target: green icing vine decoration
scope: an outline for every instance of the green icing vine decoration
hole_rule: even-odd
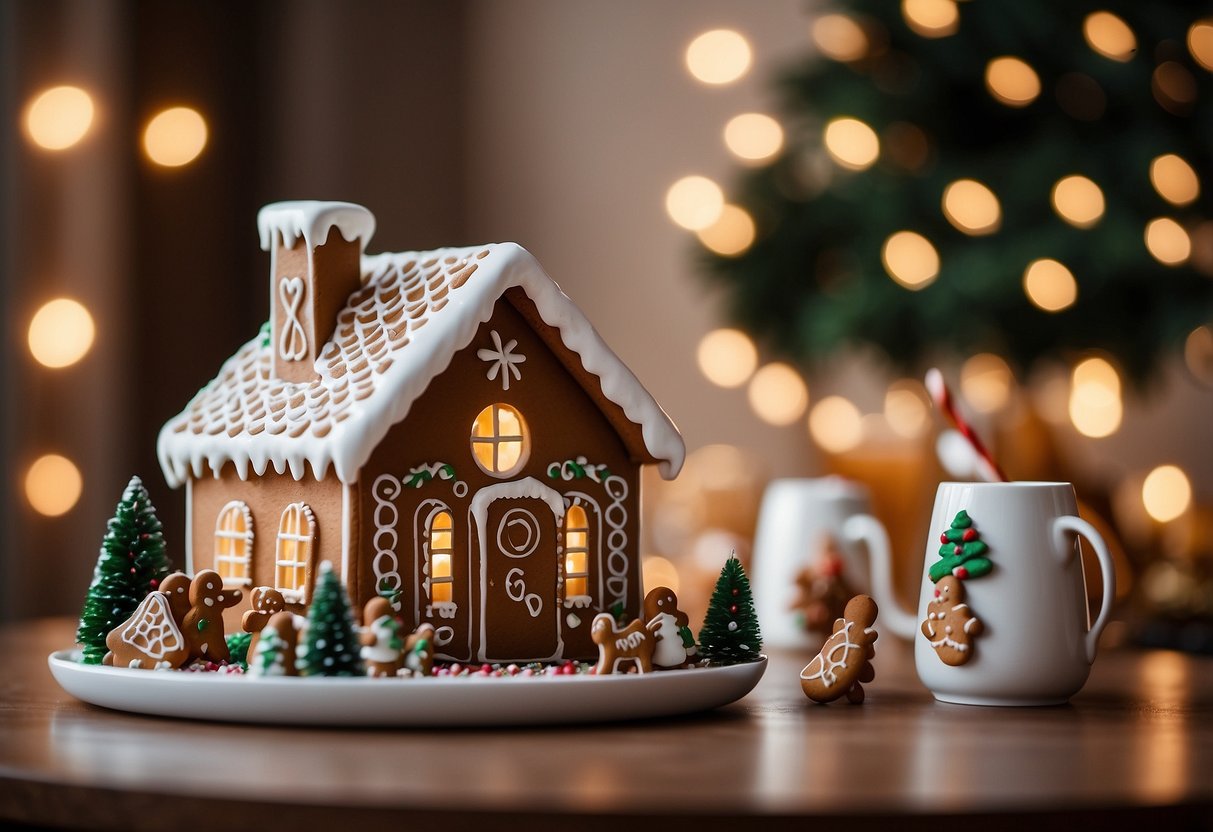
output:
[[[405,487],[420,488],[437,477],[443,480],[455,480],[455,470],[452,465],[440,462],[435,463],[423,464],[410,469],[409,476],[405,478],[403,483]]]
[[[599,483],[610,476],[610,471],[605,464],[590,464],[585,456],[579,456],[575,459],[551,463],[546,470],[549,478],[570,481],[576,479],[586,478]]]
[[[992,570],[992,563],[986,556],[989,551],[987,544],[982,541],[967,512],[962,510],[954,518],[949,529],[941,533],[939,553],[941,559],[932,565],[929,570],[929,576],[934,583],[950,574],[962,580],[984,576]]]

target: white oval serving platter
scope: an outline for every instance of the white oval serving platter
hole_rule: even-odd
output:
[[[87,703],[127,712],[180,718],[248,723],[343,726],[470,726],[586,723],[651,718],[696,713],[729,704],[748,694],[764,675],[768,659],[732,666],[604,676],[482,677],[436,677],[412,679],[332,678],[255,678],[207,673],[163,672],[80,664],[77,649],[53,652],[47,659],[53,676],[66,692]]]

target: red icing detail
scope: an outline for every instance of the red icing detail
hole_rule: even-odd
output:
[[[969,578],[969,573],[967,569],[963,566],[959,566],[953,569],[953,575],[962,580]]]
[[[959,544],[954,546],[954,554],[958,555],[963,554],[963,546]]]
[[[949,543],[948,538],[946,533],[942,533],[940,536],[940,542],[943,544]]]
[[[934,591],[934,595],[937,599],[941,596],[941,592],[937,587]]]
[[[971,528],[966,529],[962,537],[963,541],[970,542],[977,539],[977,533],[975,529]]]

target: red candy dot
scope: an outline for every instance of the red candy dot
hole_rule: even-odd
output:
[[[736,614],[738,610],[738,605],[734,604],[730,606],[730,611],[732,614]]]
[[[959,555],[963,553],[963,546],[957,543],[954,547],[954,554]]]
[[[964,533],[962,539],[966,542],[970,542],[977,539],[977,533],[975,529],[969,527]]]
[[[957,566],[953,571],[953,575],[962,580],[969,578],[969,573],[966,567],[962,566]]]
[[[739,595],[739,589],[734,587],[731,591],[731,595],[735,597]]]
[[[944,533],[940,535],[940,542],[943,544],[949,543],[948,538],[946,533]]]

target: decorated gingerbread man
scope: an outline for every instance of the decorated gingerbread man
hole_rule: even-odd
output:
[[[398,675],[409,674],[419,676],[433,676],[433,668],[435,641],[435,629],[432,624],[423,623],[406,639],[404,646],[404,667],[403,671],[397,671]]]
[[[873,599],[865,595],[857,595],[846,604],[843,618],[836,619],[832,633],[819,652],[800,674],[802,690],[808,698],[819,703],[827,703],[845,695],[849,702],[860,705],[866,696],[861,683],[871,682],[875,675],[871,662],[874,657],[874,643],[878,636],[873,626],[879,610]]]
[[[212,570],[202,570],[195,575],[189,590],[190,609],[184,616],[182,630],[184,636],[190,647],[191,658],[215,662],[227,661],[230,657],[225,638],[225,629],[223,619],[223,610],[239,603],[242,598],[242,591],[225,589],[218,573]]]
[[[299,622],[291,612],[277,612],[269,618],[265,626],[258,634],[257,649],[249,651],[248,672],[250,676],[298,676],[296,665],[296,650],[299,633],[297,628]]]
[[[386,597],[377,596],[367,601],[363,613],[363,625],[360,630],[359,641],[361,645],[360,655],[365,665],[368,676],[377,677],[395,676],[403,663],[403,651],[405,643],[401,636],[401,625],[394,614],[390,601]]]
[[[678,608],[678,599],[675,593],[667,587],[659,586],[648,592],[643,603],[643,610],[647,628],[653,635],[656,643],[652,659],[653,666],[663,669],[684,667],[697,653],[694,637],[690,630],[688,616]]]
[[[251,609],[244,613],[241,620],[242,631],[252,634],[247,651],[248,656],[254,655],[261,632],[266,626],[273,615],[285,609],[285,599],[277,589],[267,586],[258,586],[253,589],[250,596]]]
[[[943,662],[951,666],[964,665],[973,655],[973,641],[984,629],[982,622],[972,614],[965,600],[965,589],[962,581],[954,575],[947,575],[936,582],[933,599],[928,603],[927,619],[922,623],[922,631]]]
[[[166,595],[173,618],[179,629],[183,628],[185,615],[190,609],[189,593],[192,581],[184,572],[174,572],[165,578],[158,589]]]

